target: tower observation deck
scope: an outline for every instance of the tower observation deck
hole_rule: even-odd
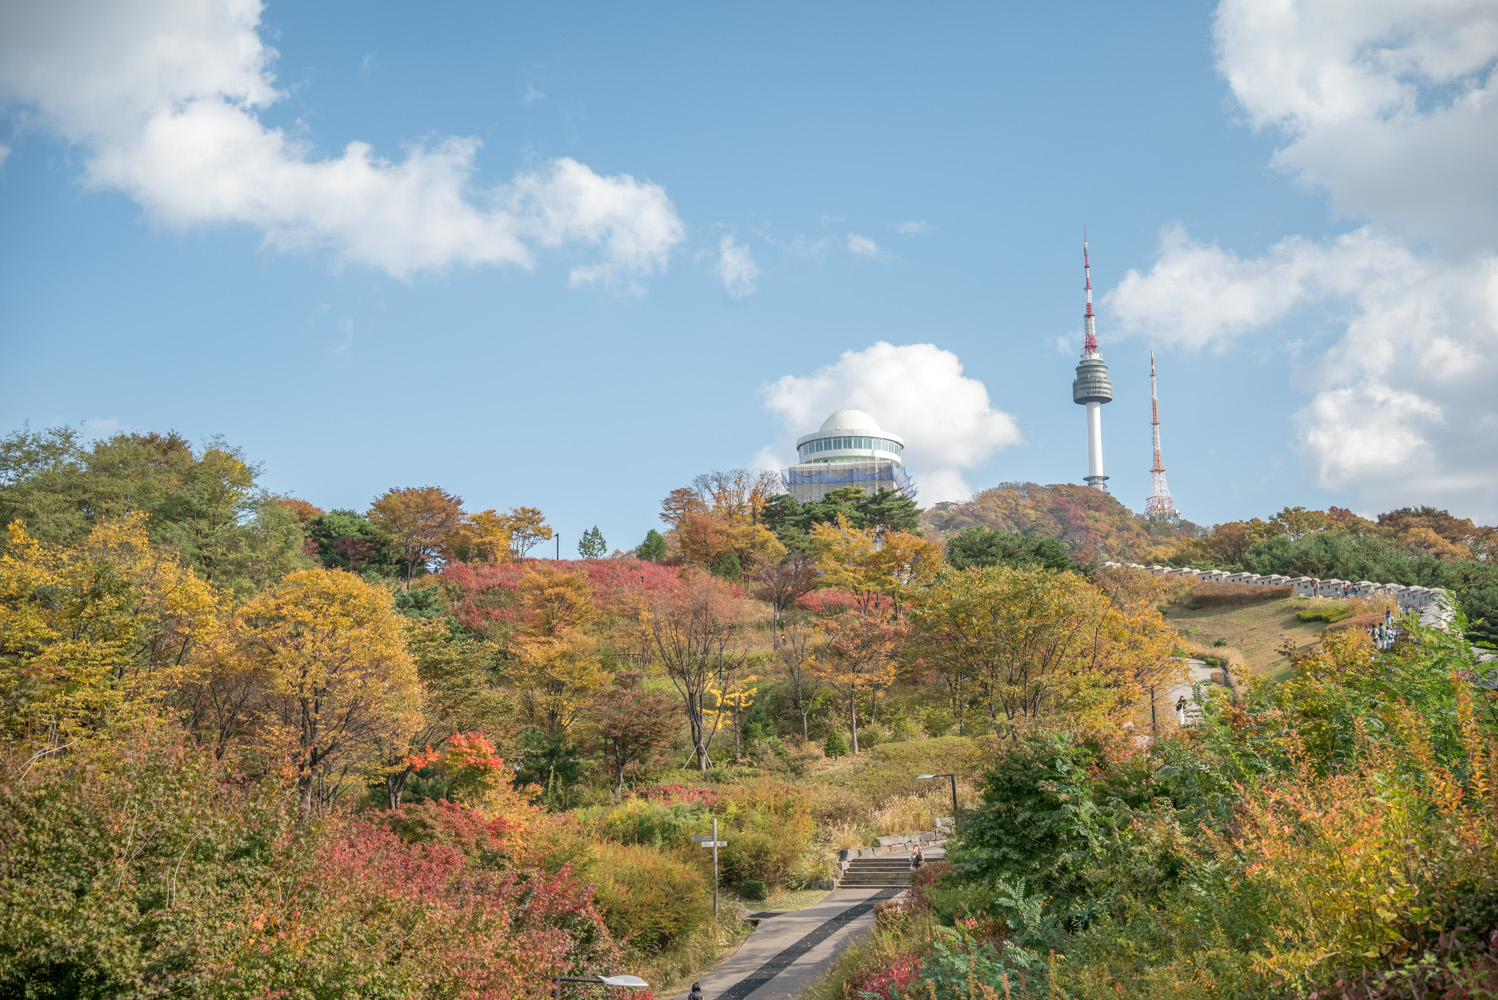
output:
[[[1086,406],[1088,443],[1088,475],[1084,478],[1088,485],[1105,490],[1107,477],[1103,470],[1100,405],[1113,401],[1113,393],[1107,367],[1099,351],[1095,331],[1095,319],[1093,307],[1088,244],[1084,230],[1084,285],[1086,296],[1086,307],[1084,317],[1084,345],[1072,387],[1074,403]]]
[[[796,441],[798,463],[782,472],[782,480],[787,493],[804,503],[819,501],[829,492],[842,487],[856,486],[871,494],[885,488],[914,499],[918,491],[903,467],[903,438],[880,428],[872,416],[862,410],[842,409],[830,415],[816,432],[802,436]]]

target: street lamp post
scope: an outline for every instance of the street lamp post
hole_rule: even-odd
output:
[[[925,774],[917,776],[915,780],[927,780],[945,777],[950,779],[953,811],[953,823],[957,820],[958,808],[957,794],[954,773],[946,773],[944,774]]]
[[[631,975],[613,976],[577,977],[558,976],[553,978],[555,1000],[562,1000],[561,983],[580,983],[599,984],[612,987],[636,989],[648,988],[648,984],[641,978]]]

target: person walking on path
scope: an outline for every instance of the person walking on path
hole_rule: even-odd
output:
[[[700,983],[694,982],[689,993],[688,1000],[705,1000],[704,995],[700,987]]]
[[[917,845],[911,853],[910,860],[910,867],[913,872],[920,867],[924,862],[923,854],[920,847]]]
[[[1186,719],[1187,698],[1183,693],[1179,698],[1175,706],[1179,724],[1184,726]]]

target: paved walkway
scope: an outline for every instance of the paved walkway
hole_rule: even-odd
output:
[[[699,981],[708,1000],[790,1000],[825,973],[847,941],[872,927],[874,904],[895,895],[898,889],[834,889],[820,902],[802,910],[765,916],[739,950]]]
[[[1194,725],[1201,720],[1201,708],[1194,697],[1193,684],[1207,686],[1211,685],[1211,675],[1215,670],[1200,660],[1191,658],[1188,662],[1190,670],[1190,678],[1187,682],[1170,687],[1165,694],[1165,705],[1174,714],[1177,701],[1183,696],[1187,701],[1185,725],[1189,726]]]
[[[699,980],[707,1000],[791,1000],[824,975],[844,946],[873,927],[873,907],[880,901],[894,897],[901,890],[893,888],[850,888],[833,890],[819,902],[802,910],[761,916],[759,924],[739,950]],[[682,992],[674,1000],[684,1000],[688,993]]]

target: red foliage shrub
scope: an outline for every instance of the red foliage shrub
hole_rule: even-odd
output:
[[[909,954],[897,958],[891,962],[866,974],[848,985],[848,995],[858,997],[877,997],[881,1000],[890,1000],[910,995],[905,988],[919,979],[923,958],[917,954]]]
[[[420,964],[400,971],[422,979],[423,995],[509,1000],[544,996],[550,977],[615,962],[619,955],[587,888],[566,869],[555,874],[496,871],[482,857],[467,854],[460,837],[445,842],[404,840],[385,825],[352,823],[329,839],[304,887],[313,893],[265,898],[267,919],[258,931],[270,954],[289,951],[297,965],[311,964],[332,954],[362,951],[360,966],[374,970]],[[483,840],[455,807],[443,811],[441,827]]]
[[[1292,595],[1294,588],[1287,586],[1264,586],[1251,584],[1208,582],[1199,582],[1192,588],[1187,604],[1204,607],[1241,606],[1282,599]]]
[[[639,789],[635,794],[648,800],[701,806],[715,811],[725,803],[725,798],[715,790],[706,787],[673,784],[655,786]]]
[[[527,569],[539,563],[557,566],[565,571],[585,573],[589,581],[595,606],[604,614],[611,616],[632,613],[642,596],[674,592],[679,586],[679,568],[633,558],[552,561],[532,559],[502,563],[450,563],[443,570],[442,578],[449,595],[455,616],[464,627],[479,633],[494,627],[505,628],[519,624],[521,616],[513,597]]]
[[[826,615],[844,612],[857,607],[857,602],[854,596],[843,591],[827,589],[811,591],[799,598],[795,604],[799,607],[819,615]]]

